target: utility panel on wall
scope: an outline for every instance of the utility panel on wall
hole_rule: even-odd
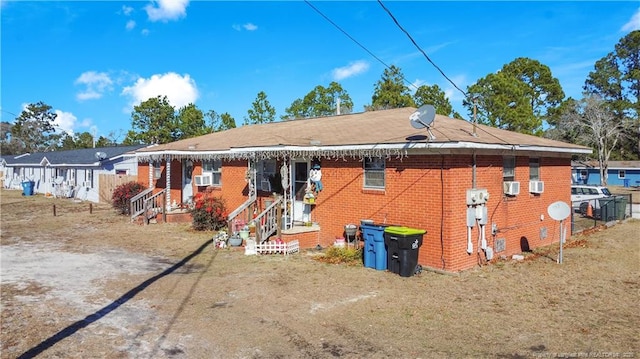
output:
[[[466,199],[467,205],[475,205],[484,204],[488,201],[489,197],[488,190],[486,189],[467,189],[466,195]]]

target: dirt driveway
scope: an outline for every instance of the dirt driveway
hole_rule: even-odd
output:
[[[408,278],[360,266],[332,265],[314,261],[315,250],[286,257],[280,255],[246,256],[239,250],[215,250],[210,243],[211,233],[192,232],[187,225],[134,225],[105,206],[37,196],[23,197],[19,191],[1,191],[1,334],[1,358],[498,358],[603,357],[640,357],[640,221],[631,221],[582,237],[572,237],[564,251],[564,264],[556,264],[557,246],[526,255],[523,262],[507,260],[452,276],[428,272]]]

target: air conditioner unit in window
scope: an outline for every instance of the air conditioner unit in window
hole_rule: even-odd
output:
[[[516,181],[505,181],[503,184],[504,194],[511,196],[514,196],[519,194],[520,190],[520,183]]]
[[[267,180],[262,180],[261,183],[260,190],[262,191],[271,192],[271,186],[269,181]]]
[[[545,192],[544,191],[544,182],[542,181],[530,181],[529,184],[529,192],[532,193],[537,193],[537,194]]]
[[[209,186],[213,184],[212,179],[212,175],[210,174],[203,174],[205,175],[200,175],[194,176],[194,181],[195,179],[196,186]]]

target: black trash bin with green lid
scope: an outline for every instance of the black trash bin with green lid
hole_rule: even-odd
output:
[[[419,270],[418,261],[419,250],[423,242],[423,237],[426,232],[425,230],[412,228],[401,226],[390,226],[384,229],[384,239],[387,250],[387,269],[392,272],[404,277],[409,277],[415,274]]]

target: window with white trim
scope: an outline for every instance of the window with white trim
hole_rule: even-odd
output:
[[[161,162],[159,161],[154,161],[152,162],[153,170],[153,178],[156,180],[160,178],[162,173]]]
[[[626,174],[625,170],[618,170],[618,178],[620,179],[624,179],[626,178]]]
[[[515,179],[515,157],[513,156],[504,156],[503,159],[503,181],[514,181]]]
[[[89,169],[91,170],[86,170],[84,176],[84,181],[88,183],[90,188],[93,188],[93,180],[92,182],[93,174],[93,169]]]
[[[275,159],[267,159],[267,160],[258,161],[256,169],[256,185],[259,190],[269,192],[273,191],[271,183],[276,174],[276,168],[277,168]]]
[[[202,174],[205,175],[210,174],[212,178],[212,185],[217,186],[222,186],[221,179],[221,174],[222,160],[210,160],[208,161],[202,161]]]
[[[530,182],[531,181],[539,181],[540,179],[539,158],[529,158]]]
[[[364,172],[364,188],[385,189],[385,158],[364,158],[363,162]]]

